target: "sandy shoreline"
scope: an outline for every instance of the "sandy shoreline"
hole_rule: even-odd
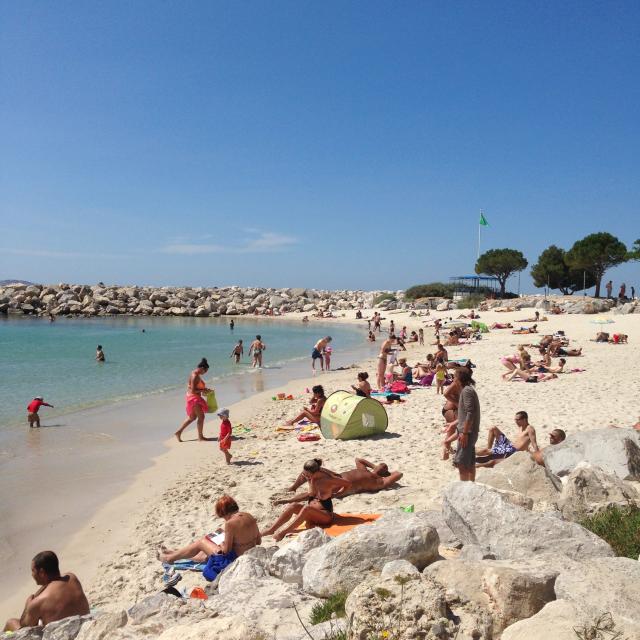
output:
[[[214,528],[216,521],[211,515],[215,498],[225,491],[232,495],[264,525],[275,517],[269,498],[284,489],[309,457],[322,457],[329,468],[340,471],[350,467],[356,455],[375,461],[383,460],[405,474],[398,488],[375,495],[352,496],[337,503],[336,511],[378,512],[393,506],[412,504],[419,510],[437,505],[439,489],[457,475],[451,465],[440,460],[441,399],[433,389],[418,390],[404,404],[389,408],[390,425],[385,437],[366,440],[300,443],[291,435],[276,434],[274,428],[295,413],[306,399],[305,388],[320,382],[328,392],[347,387],[355,381],[355,369],[295,380],[278,388],[297,397],[294,402],[272,402],[270,389],[232,406],[232,424],[242,423],[252,431],[238,431],[232,449],[234,459],[245,464],[226,467],[216,444],[166,442],[170,450],[155,458],[153,466],[139,473],[123,493],[103,506],[59,551],[64,568],[77,572],[88,591],[92,605],[104,608],[123,606],[159,589],[160,568],[154,556],[158,544],[178,546]],[[597,329],[592,316],[553,316],[539,327],[546,333],[562,329],[585,351],[585,357],[570,359],[569,365],[587,369],[544,384],[502,383],[499,356],[514,352],[513,345],[533,341],[505,330],[491,332],[476,344],[449,348],[450,358],[469,357],[478,365],[474,375],[482,405],[481,443],[489,425],[498,424],[508,434],[514,432],[513,413],[526,409],[543,445],[550,430],[558,426],[572,432],[609,425],[628,426],[637,420],[637,397],[640,381],[635,368],[640,348],[635,340],[640,324],[638,316],[616,316],[611,329],[630,334],[630,345],[618,346],[590,343]],[[12,583],[13,596],[3,599],[0,615],[16,614],[33,587],[26,567],[23,580]],[[510,322],[533,315],[528,308],[516,313],[482,313],[482,322]],[[398,329],[405,324],[410,329],[420,327],[424,318],[409,318],[407,313],[386,312],[387,319],[393,318]],[[409,363],[425,357],[432,341],[432,329],[425,329],[425,347],[408,346]],[[372,358],[358,366],[375,378]],[[183,584],[199,584],[202,579],[196,573],[186,577]],[[218,421],[210,416],[207,429],[216,433]],[[456,316],[461,312],[433,313],[434,317]]]
[[[0,556],[7,579],[0,585],[0,616],[14,615],[34,588],[27,569],[34,553],[46,547],[58,551],[65,546],[71,546],[74,570],[84,576],[95,569],[103,556],[98,555],[121,530],[126,519],[140,507],[128,500],[129,495],[154,497],[156,487],[172,478],[171,468],[182,470],[194,461],[201,462],[194,450],[198,443],[187,443],[177,456],[173,451],[174,440],[170,436],[184,418],[184,391],[182,387],[54,416],[44,416],[42,430],[26,430],[26,441],[23,425],[13,435],[16,447],[9,446],[2,461],[3,493],[0,503]],[[263,391],[269,398],[291,378],[304,375],[308,368],[306,359],[293,359],[284,367],[270,365],[267,357],[265,370],[245,371],[240,375],[232,375],[213,380],[219,399],[230,404],[241,398],[250,398]],[[338,360],[351,363],[369,350],[366,345],[361,349],[346,349]],[[218,425],[215,417],[209,416],[205,432],[216,437]],[[82,530],[88,534],[79,546],[69,542]],[[283,316],[280,322],[300,322],[300,317]],[[195,427],[190,427],[184,435],[187,440],[195,436]],[[328,322],[319,320],[318,330],[327,331]],[[18,445],[26,446],[26,461]],[[80,550],[77,562],[72,552]],[[148,472],[153,480],[145,481]],[[104,510],[105,519],[98,518]]]

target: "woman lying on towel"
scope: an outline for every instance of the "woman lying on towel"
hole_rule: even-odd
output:
[[[213,542],[211,534],[193,542],[185,547],[175,551],[170,550],[163,546],[158,554],[158,559],[164,563],[171,563],[183,559],[191,559],[197,562],[207,562],[202,574],[208,581],[213,581],[220,572],[245,552],[261,543],[261,536],[255,519],[251,514],[239,511],[239,507],[232,497],[224,495],[216,502],[215,509],[216,515],[225,520],[224,533],[224,539],[221,544]]]
[[[276,541],[282,540],[286,535],[294,531],[303,523],[313,526],[329,526],[334,520],[332,496],[336,490],[345,490],[351,488],[351,482],[344,479],[338,474],[324,468],[320,459],[315,459],[305,462],[302,473],[309,483],[309,492],[288,499],[275,500],[274,505],[289,504],[273,525],[261,532],[262,536],[273,535]],[[276,534],[279,528],[289,522],[293,518],[292,522]],[[306,501],[305,505],[298,503]]]
[[[532,325],[534,326],[528,328],[522,327],[520,329],[516,329],[512,330],[512,334],[532,334],[537,333],[537,324]]]

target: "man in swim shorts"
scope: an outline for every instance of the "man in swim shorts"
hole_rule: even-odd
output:
[[[312,356],[312,368],[315,372],[315,364],[316,360],[320,359],[321,370],[324,371],[324,358],[323,353],[325,348],[332,340],[331,336],[327,336],[317,341],[312,351],[311,358]]]
[[[73,573],[60,574],[58,558],[53,551],[44,551],[37,554],[33,559],[31,565],[31,575],[40,589],[28,597],[21,617],[9,619],[4,626],[4,631],[16,631],[21,628],[26,627],[44,626],[52,622],[74,615],[85,615],[89,613],[89,604],[78,579]]]
[[[489,431],[487,448],[479,450],[477,453],[477,467],[492,467],[499,462],[511,456],[517,451],[526,451],[530,449],[532,453],[539,451],[539,447],[537,443],[535,428],[528,423],[528,414],[524,411],[518,411],[515,416],[515,421],[520,430],[520,433],[513,443],[498,427],[491,427]]]

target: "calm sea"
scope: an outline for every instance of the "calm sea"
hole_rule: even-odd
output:
[[[293,361],[307,359],[316,340],[326,334],[333,336],[334,360],[338,366],[347,352],[353,357],[364,346],[366,333],[363,328],[331,324],[308,324],[275,320],[235,319],[235,330],[230,330],[228,319],[154,318],[57,319],[53,324],[44,319],[14,318],[0,319],[0,428],[4,430],[25,421],[27,403],[35,396],[42,396],[56,409],[43,408],[40,415],[45,418],[164,390],[185,388],[188,375],[202,357],[207,357],[211,368],[206,379],[209,383],[233,375],[252,375],[247,351],[251,342],[259,333],[267,346],[263,362],[266,369],[282,368]],[[240,365],[235,365],[229,356],[238,338],[245,344],[245,355]],[[106,357],[106,363],[97,363],[94,358],[97,344],[102,344]]]

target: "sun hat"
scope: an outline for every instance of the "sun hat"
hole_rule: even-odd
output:
[[[228,409],[224,408],[222,408],[217,412],[217,416],[221,417],[225,417],[228,418],[230,413]]]

